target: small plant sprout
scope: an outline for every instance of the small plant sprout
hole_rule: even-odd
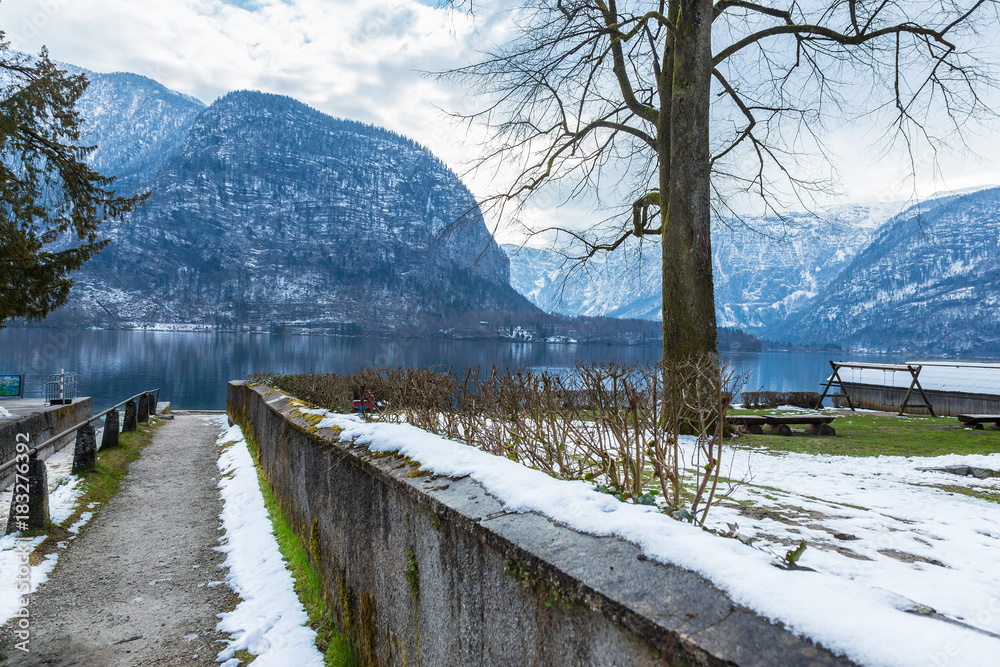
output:
[[[784,560],[787,565],[792,567],[796,566],[799,560],[807,548],[807,540],[802,540],[796,548],[788,551],[784,556]]]

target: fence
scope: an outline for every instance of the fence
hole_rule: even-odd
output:
[[[61,371],[55,374],[26,374],[15,377],[20,377],[20,393],[15,397],[26,398],[42,398],[52,405],[71,403],[78,396],[78,373]]]
[[[61,371],[60,373],[51,375],[45,385],[45,400],[51,405],[71,403],[77,396],[77,374],[72,372],[68,373]]]
[[[155,414],[159,388],[139,393],[59,433],[31,448],[27,434],[19,434],[13,458],[0,464],[0,478],[9,470],[13,469],[16,475],[6,533],[27,528],[43,528],[49,523],[47,475],[45,464],[37,455],[68,436],[77,434],[72,471],[76,473],[93,467],[96,463],[96,452],[117,445],[119,429],[118,407],[125,406],[124,418],[121,424],[121,431],[135,431],[138,423],[148,421],[150,415]],[[97,447],[95,432],[92,424],[98,419],[107,416],[101,447]]]

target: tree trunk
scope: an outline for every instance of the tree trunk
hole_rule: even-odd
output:
[[[676,31],[673,39],[668,41],[672,63],[669,87],[660,86],[661,92],[670,98],[661,100],[662,118],[659,130],[661,150],[659,155],[662,228],[664,361],[678,361],[695,355],[717,352],[717,339],[712,270],[711,236],[709,112],[712,70],[711,29],[713,6],[711,0],[676,0],[670,4],[676,7]]]

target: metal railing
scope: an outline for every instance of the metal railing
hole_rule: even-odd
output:
[[[44,399],[48,402],[52,397],[59,398],[58,386],[61,373],[55,374],[22,374],[22,389],[21,398]],[[64,384],[64,393],[71,392],[69,403],[78,396],[78,373],[65,372],[66,380]]]
[[[77,381],[78,377],[77,373],[61,371],[59,374],[51,374],[45,385],[45,399],[51,405],[57,405],[71,403],[77,396]]]
[[[49,438],[42,443],[25,452],[30,457],[36,456],[41,451],[48,447],[52,446],[63,438],[74,433],[88,424],[90,424],[114,410],[146,394],[151,394],[154,396],[153,401],[153,405],[149,412],[150,416],[155,413],[155,406],[157,405],[159,388],[148,391],[141,392],[67,429],[60,433]],[[18,462],[16,457],[0,465],[0,475],[14,466]]]

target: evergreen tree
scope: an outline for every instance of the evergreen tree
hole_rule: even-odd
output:
[[[44,48],[36,59],[12,51],[0,33],[0,223],[0,327],[11,317],[38,321],[66,301],[73,283],[70,275],[110,242],[99,237],[98,228],[104,220],[121,218],[145,197],[119,198],[111,188],[114,179],[100,175],[84,162],[95,147],[80,147],[82,121],[74,107],[88,85],[84,74],[70,75],[53,64]]]

